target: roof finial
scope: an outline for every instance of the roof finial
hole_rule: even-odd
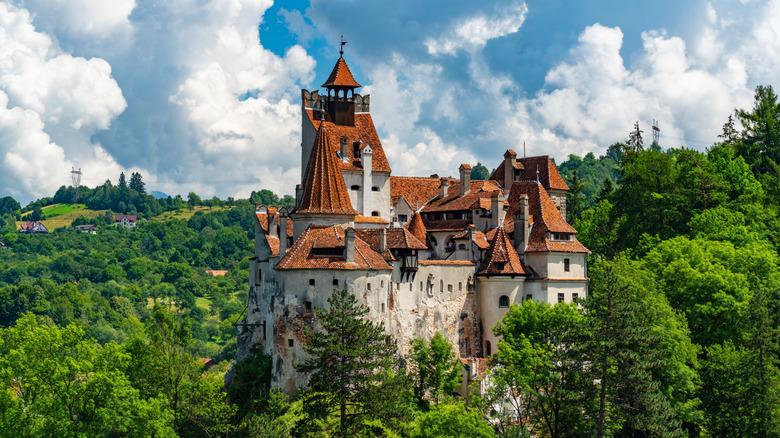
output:
[[[343,48],[347,43],[347,42],[343,40],[343,34],[341,35],[340,48],[340,57],[343,57],[343,52],[344,54]]]
[[[536,170],[536,181],[537,183],[541,182],[539,180],[539,167],[537,163]]]

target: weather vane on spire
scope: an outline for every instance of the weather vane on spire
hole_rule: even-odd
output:
[[[340,46],[340,56],[343,57],[343,52],[344,54],[343,48],[347,43],[347,42],[343,40],[343,34],[341,35]]]

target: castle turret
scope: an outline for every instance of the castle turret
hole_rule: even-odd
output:
[[[336,125],[355,126],[355,95],[354,90],[362,86],[355,80],[342,56],[341,56],[334,67],[327,81],[321,85],[327,89],[326,105],[326,109],[331,119]]]

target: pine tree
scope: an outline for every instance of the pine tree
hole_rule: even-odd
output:
[[[308,387],[316,393],[308,400],[310,412],[317,412],[326,417],[335,413],[339,415],[340,435],[345,437],[367,418],[374,419],[393,414],[392,407],[406,392],[396,386],[400,380],[393,374],[393,361],[398,349],[392,338],[385,333],[383,324],[376,324],[364,318],[369,310],[357,302],[356,296],[342,289],[328,299],[329,309],[316,308],[316,314],[321,325],[321,330],[306,329],[307,342],[303,344],[303,349],[311,357],[303,363],[294,365],[298,371],[311,374]]]
[[[568,222],[572,222],[581,215],[582,211],[584,210],[587,199],[583,193],[584,187],[577,174],[577,170],[572,170],[572,177],[568,180],[569,190],[567,193],[567,204]]]
[[[145,194],[146,192],[145,187],[145,183],[143,183],[141,173],[133,172],[129,184],[129,188],[136,190],[140,194]]]
[[[632,436],[679,437],[683,435],[681,424],[669,400],[661,389],[660,382],[653,377],[663,368],[663,358],[658,345],[660,341],[659,336],[653,332],[652,323],[642,308],[642,299],[635,288],[618,275],[614,265],[606,263],[601,269],[593,269],[594,286],[584,305],[591,338],[585,344],[585,355],[591,358],[590,370],[597,394],[593,397],[597,402],[592,417],[596,422],[595,437],[609,436],[611,430],[622,430]]]
[[[121,190],[121,188],[125,188],[127,187],[127,183],[126,178],[124,172],[122,172],[119,177],[118,186]]]
[[[626,143],[627,147],[637,152],[638,152],[643,150],[643,145],[642,132],[639,127],[638,121],[636,120],[634,130],[629,134],[629,138]]]

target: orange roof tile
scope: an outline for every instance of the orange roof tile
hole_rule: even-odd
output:
[[[387,248],[392,249],[426,249],[425,241],[421,241],[408,230],[404,228],[386,228],[386,240]],[[375,251],[379,251],[381,236],[381,229],[356,229],[356,236],[370,245]]]
[[[481,208],[482,205],[489,205],[491,198],[497,195],[501,188],[495,181],[487,180],[470,181],[470,191],[460,197],[460,181],[450,184],[447,196],[443,198],[434,199],[425,206],[422,210],[423,213],[438,212],[459,211],[470,210],[476,208]],[[505,200],[504,205],[508,205]]]
[[[520,181],[536,181],[537,177],[536,170],[539,169],[539,182],[548,190],[562,190],[567,191],[569,188],[558,171],[555,165],[549,157],[550,156],[540,156],[521,158],[517,158],[515,168],[524,169],[520,174]],[[489,179],[503,184],[504,180],[504,166],[502,161],[497,167]]]
[[[512,275],[525,274],[529,273],[524,267],[506,232],[503,227],[498,227],[494,238],[490,245],[486,255],[482,261],[478,274],[485,275]]]
[[[360,159],[355,157],[353,143],[362,140],[364,147],[369,144],[373,150],[372,161],[372,169],[376,172],[390,172],[391,169],[372,119],[370,113],[355,113],[354,126],[335,125],[326,111],[324,125],[327,129],[331,148],[335,152],[340,153],[341,138],[346,136],[348,145],[346,157],[342,157],[340,164],[341,168],[347,170],[362,170],[362,164]],[[308,108],[304,111],[314,127],[320,126],[321,111]]]
[[[393,206],[397,203],[402,196],[413,209],[417,210],[424,206],[430,200],[438,196],[440,182],[438,178],[416,177],[404,177],[390,176],[390,189]]]
[[[522,195],[528,195],[530,221],[532,225],[526,252],[567,252],[586,253],[590,251],[576,239],[567,242],[553,241],[547,237],[547,232],[576,234],[576,230],[565,221],[542,185],[535,182],[521,181],[513,183],[509,196],[510,206],[504,225],[508,230],[515,230],[514,215],[521,205],[519,200]]]
[[[262,212],[255,212],[256,218],[261,227],[261,228],[266,235],[268,234],[268,217],[266,213]],[[287,219],[287,235],[292,238],[293,235],[293,220],[290,216]],[[277,216],[277,222],[281,221]]]
[[[346,232],[339,226],[320,226],[310,225],[299,237],[284,257],[280,260],[274,269],[281,270],[306,269],[376,270],[392,270],[391,266],[384,260],[383,256],[375,251],[364,241],[356,236],[355,241],[355,262],[347,262],[343,255],[318,255],[318,249],[343,249],[345,245],[344,238]]]
[[[359,215],[355,217],[355,223],[366,223],[385,224],[389,224],[389,222],[377,216],[367,216]]]
[[[427,235],[426,228],[420,215],[419,212],[415,212],[410,221],[406,225],[407,230],[415,237],[420,241],[427,245]]]
[[[361,87],[360,83],[357,83],[343,57],[340,57],[337,61],[329,77],[321,87]]]
[[[419,265],[428,266],[475,266],[477,263],[467,260],[453,260],[437,259],[432,260],[419,260],[418,263]]]
[[[304,177],[304,190],[297,213],[320,214],[334,214],[357,215],[357,211],[352,207],[343,177],[339,167],[338,157],[330,146],[326,127],[320,124]]]

